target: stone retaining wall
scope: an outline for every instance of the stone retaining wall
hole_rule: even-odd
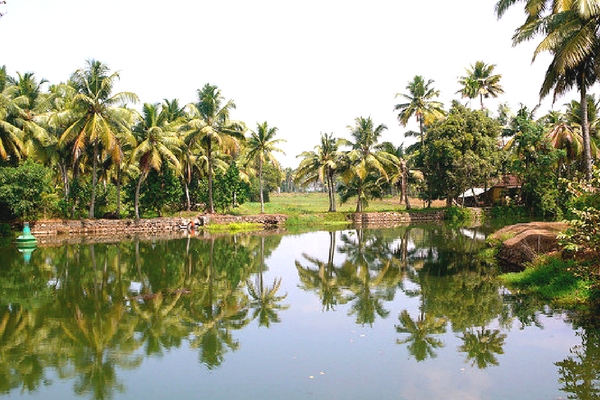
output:
[[[118,235],[138,233],[149,234],[175,232],[180,230],[190,219],[177,218],[164,218],[142,219],[138,220],[130,219],[115,220],[107,219],[83,220],[56,220],[31,222],[30,226],[32,235],[63,235],[78,234],[109,235],[113,234]],[[232,215],[201,215],[195,218],[202,225],[213,223],[217,224],[240,223],[259,223],[269,227],[285,223],[286,217],[282,215],[230,216]]]
[[[419,212],[385,212],[359,213],[353,214],[353,223],[361,225],[379,225],[383,224],[406,223],[435,222],[439,222],[444,220],[445,212],[444,210],[437,210],[439,211]]]

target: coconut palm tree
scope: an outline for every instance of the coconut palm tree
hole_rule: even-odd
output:
[[[409,170],[403,145],[395,146],[390,142],[383,142],[377,147],[381,150],[390,153],[397,157],[399,163],[395,165],[390,174],[390,181],[398,186],[400,190],[400,203],[404,202],[407,210],[411,209],[408,193],[408,185],[409,173],[414,172]]]
[[[343,155],[343,159],[344,167],[341,176],[345,184],[354,188],[356,193],[357,199],[356,213],[362,212],[368,200],[367,192],[365,191],[366,185],[373,181],[374,174],[383,179],[388,180],[387,170],[393,165],[399,162],[396,156],[387,152],[375,149],[379,139],[387,127],[382,124],[376,126],[371,118],[359,117],[355,119],[355,126],[348,126],[353,141],[341,139],[339,144],[348,146],[352,148]]]
[[[242,121],[230,120],[230,111],[236,108],[235,103],[231,100],[226,102],[217,86],[206,83],[203,88],[198,90],[198,102],[188,105],[187,121],[182,128],[186,135],[185,141],[188,146],[193,146],[199,142],[204,150],[208,165],[207,175],[208,181],[208,213],[214,213],[213,189],[214,157],[215,145],[217,150],[232,151],[238,150],[238,140],[244,140],[245,125]]]
[[[552,111],[540,119],[544,125],[547,137],[554,148],[564,150],[565,156],[560,158],[559,172],[564,166],[566,169],[566,174],[569,178],[571,164],[576,160],[582,158],[583,140],[579,129],[569,122],[565,114],[558,111]]]
[[[459,77],[459,83],[463,86],[457,93],[461,94],[463,98],[469,98],[471,99],[479,97],[480,101],[481,110],[484,110],[483,98],[495,97],[505,92],[499,82],[502,76],[499,74],[493,74],[495,65],[489,65],[481,61],[476,61],[477,62],[466,69],[467,75],[465,76]]]
[[[266,121],[261,124],[257,124],[257,127],[255,131],[251,131],[251,135],[247,142],[247,156],[249,160],[254,160],[258,165],[259,190],[260,194],[261,213],[264,213],[263,184],[263,167],[266,162],[271,162],[275,167],[279,169],[279,164],[272,153],[277,152],[284,153],[280,148],[276,147],[278,143],[286,141],[282,139],[274,139],[278,129],[277,127],[269,127]]]
[[[63,190],[64,201],[68,200],[70,188],[69,171],[73,169],[73,165],[72,148],[59,145],[59,139],[65,131],[74,121],[76,116],[71,112],[73,102],[76,92],[74,87],[64,83],[54,85],[50,85],[49,92],[50,110],[42,115],[40,119],[41,124],[51,138],[48,144],[41,148],[37,148],[34,155],[37,161],[45,165],[50,166],[57,167],[60,175],[60,180]]]
[[[5,72],[4,68],[4,73],[0,69],[0,85],[5,87],[0,93],[0,159],[3,161],[17,161],[21,159],[25,151],[25,147],[23,141],[23,133],[16,122],[16,117],[20,114],[21,110],[13,95],[14,91],[10,84],[1,82],[6,80],[2,78]]]
[[[108,66],[96,60],[88,60],[85,67],[76,71],[71,77],[70,82],[77,92],[73,99],[73,107],[72,112],[76,115],[76,119],[65,131],[60,139],[60,146],[72,145],[72,149],[74,164],[80,162],[82,155],[90,148],[92,153],[92,187],[89,214],[89,218],[94,218],[95,193],[98,175],[98,167],[102,153],[110,155],[114,163],[120,162],[122,155],[118,137],[120,133],[130,131],[135,119],[136,112],[126,107],[127,102],[137,102],[138,98],[134,93],[128,92],[112,93],[115,82],[120,78],[118,72],[110,74]]]
[[[543,37],[534,53],[534,60],[541,52],[548,52],[553,56],[540,91],[540,99],[553,92],[555,99],[576,87],[580,94],[580,103],[585,104],[588,90],[598,79],[598,66],[597,55],[600,51],[600,44],[597,33],[600,28],[600,5],[597,0],[578,0],[567,2],[556,0],[499,0],[496,6],[496,12],[499,18],[512,6],[518,2],[525,1],[526,21],[516,29],[513,39],[514,45],[538,36]],[[591,140],[588,125],[587,107],[581,107],[581,119],[584,163],[586,178],[591,180],[592,168]]]
[[[164,161],[168,162],[179,171],[180,163],[177,156],[181,151],[184,142],[177,135],[177,126],[168,122],[166,114],[160,113],[160,105],[145,103],[143,107],[143,118],[139,125],[136,127],[135,132],[138,137],[138,144],[133,151],[131,157],[131,162],[137,165],[140,169],[140,173],[136,187],[134,199],[135,218],[139,219],[139,195],[141,186],[151,170],[160,171]]]
[[[324,181],[327,187],[329,200],[329,212],[336,212],[335,191],[336,187],[335,180],[335,176],[338,171],[341,153],[338,151],[339,141],[333,138],[333,133],[328,134],[321,134],[321,144],[315,147],[314,151],[304,152],[297,156],[303,158],[298,167],[295,174],[295,181],[305,184],[320,181]]]
[[[42,87],[48,81],[44,79],[37,80],[32,72],[23,73],[17,72],[17,78],[8,77],[8,81],[11,86],[11,90],[14,101],[19,107],[19,112],[15,117],[15,125],[19,127],[23,132],[24,143],[28,146],[27,154],[31,154],[37,151],[43,151],[43,148],[52,144],[53,139],[40,124],[40,116],[45,112],[49,111],[51,95],[43,92]]]
[[[439,96],[440,92],[432,87],[434,80],[429,79],[426,83],[423,76],[417,75],[410,81],[406,87],[408,94],[397,93],[396,97],[403,97],[408,102],[396,104],[393,110],[400,111],[398,115],[398,120],[403,127],[407,125],[410,119],[414,116],[419,124],[419,129],[421,144],[423,147],[425,126],[426,125],[441,117],[445,114],[442,103],[434,100]]]

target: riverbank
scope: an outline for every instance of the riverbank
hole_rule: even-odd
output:
[[[504,273],[500,275],[500,279],[507,288],[517,296],[532,296],[554,307],[568,310],[589,312],[598,308],[598,274],[592,274],[588,272],[595,269],[589,265],[593,260],[580,258],[565,255],[558,239],[559,234],[570,226],[563,222],[532,222],[528,223],[506,226],[488,237],[487,241],[494,249],[495,257]]]
[[[220,214],[199,214],[189,217],[165,217],[146,219],[101,219],[65,220],[59,219],[34,221],[30,222],[31,233],[36,236],[61,235],[94,235],[131,234],[135,233],[146,234],[177,232],[183,229],[201,229],[215,225],[232,225],[253,224],[263,228],[282,228],[288,225],[313,225],[333,223],[339,223],[353,224],[360,226],[379,226],[393,224],[440,222],[444,220],[446,211],[437,209],[429,211],[403,212],[336,213],[291,215],[281,214],[238,215]],[[475,210],[476,216],[483,213],[479,210]]]

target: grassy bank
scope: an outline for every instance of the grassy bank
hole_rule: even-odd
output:
[[[593,303],[594,297],[593,282],[577,274],[579,264],[572,260],[562,260],[559,256],[549,255],[540,256],[533,262],[527,265],[523,272],[502,274],[500,278],[506,287],[518,294],[533,295],[554,306],[574,310],[587,309]]]
[[[264,204],[265,213],[270,214],[284,214],[288,215],[301,214],[327,213],[328,209],[328,197],[326,193],[282,193],[282,194],[270,194],[270,202]],[[406,211],[405,206],[401,204],[398,197],[371,200],[365,212],[377,212]],[[235,209],[232,213],[240,215],[252,215],[260,213],[260,203],[254,202],[248,202]],[[344,214],[354,212],[356,207],[355,200],[342,205],[336,204],[337,212]],[[423,208],[423,202],[414,198],[412,204],[413,208],[418,209]],[[434,204],[434,206],[439,207],[443,205]]]

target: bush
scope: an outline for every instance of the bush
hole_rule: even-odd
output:
[[[559,237],[561,243],[567,251],[577,254],[585,254],[585,258],[590,259],[598,259],[600,256],[600,229],[598,228],[600,224],[600,171],[596,167],[593,172],[593,177],[591,181],[579,180],[568,182],[567,186],[567,190],[572,194],[574,199],[569,212],[574,216],[569,220],[570,228]],[[590,273],[596,275],[598,271],[590,271]]]
[[[457,206],[453,206],[446,209],[445,215],[445,219],[450,222],[456,224],[469,223],[472,219],[472,215],[469,209]]]
[[[50,188],[49,184],[50,180],[48,170],[43,166],[30,161],[28,161],[17,167],[8,167],[0,168],[0,209],[7,211],[2,213],[4,220],[16,218],[27,219],[35,219],[40,215],[40,211],[46,207],[44,193],[48,193]]]
[[[12,236],[12,230],[10,225],[6,223],[0,223],[0,237]]]

